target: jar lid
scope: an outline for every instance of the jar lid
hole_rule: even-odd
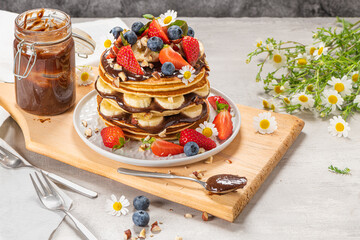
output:
[[[87,58],[89,54],[90,55],[94,53],[96,45],[96,42],[92,39],[90,35],[83,31],[77,28],[73,28],[72,30],[72,34],[75,44],[75,51],[78,55],[80,57]]]

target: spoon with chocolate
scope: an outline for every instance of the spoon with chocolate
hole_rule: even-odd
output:
[[[190,177],[178,176],[177,175],[161,173],[140,171],[122,168],[118,168],[118,173],[123,174],[144,177],[160,178],[177,179],[181,179],[193,181],[198,183],[204,187],[208,191],[212,193],[219,194],[223,194],[234,191],[240,188],[243,188],[247,184],[247,180],[245,177],[241,177],[236,175],[226,174],[220,174],[209,177],[206,182],[195,179]]]

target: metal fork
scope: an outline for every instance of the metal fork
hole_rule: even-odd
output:
[[[78,230],[83,234],[86,239],[93,240],[97,240],[97,238],[81,223],[69,212],[66,210],[64,200],[54,187],[50,183],[44,173],[40,171],[44,180],[41,180],[36,171],[35,175],[38,181],[38,184],[33,178],[32,174],[29,174],[37,194],[40,200],[44,207],[50,210],[57,211],[61,211],[65,213],[74,223]],[[42,190],[41,192],[40,187]]]

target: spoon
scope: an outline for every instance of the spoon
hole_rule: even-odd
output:
[[[234,191],[240,188],[243,188],[247,183],[247,179],[244,177],[240,177],[236,175],[226,174],[220,174],[212,176],[205,182],[194,178],[162,173],[152,172],[140,171],[122,168],[117,168],[118,173],[123,174],[144,177],[160,178],[177,179],[181,179],[193,181],[198,183],[204,187],[208,191],[212,193],[219,194],[223,194]]]

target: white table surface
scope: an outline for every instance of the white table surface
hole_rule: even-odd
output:
[[[299,115],[306,123],[302,133],[234,223],[230,223],[217,218],[207,222],[201,221],[201,212],[145,193],[151,201],[150,211],[151,223],[156,220],[163,222],[161,233],[146,239],[174,239],[177,234],[186,239],[360,239],[360,118],[359,113],[350,119],[351,132],[348,139],[332,137],[327,133],[328,121],[313,118],[311,114],[304,113]],[[335,18],[282,19],[272,18],[244,18],[236,19],[192,18],[187,21],[194,29],[196,35],[204,44],[211,69],[210,77],[211,85],[226,93],[239,103],[255,107],[262,107],[259,98],[263,92],[261,84],[254,81],[257,70],[255,63],[245,64],[246,56],[254,47],[254,41],[259,37],[264,39],[269,36],[284,40],[294,40],[306,43],[311,43],[312,31],[321,26],[329,26],[334,24]],[[114,193],[119,197],[122,193],[131,201],[136,196],[144,193],[117,182],[73,167],[52,159],[27,151],[24,147],[24,141],[21,130],[13,120],[9,118],[0,130],[0,136],[31,162],[41,168],[56,173],[99,192],[98,199],[90,199],[66,190],[74,202],[72,213],[81,221],[88,226],[99,239],[122,239],[124,230],[134,228],[131,218],[132,208],[129,215],[122,217],[114,217],[104,212],[105,199]],[[55,240],[81,239],[70,223],[65,220],[51,238]],[[344,176],[331,173],[326,168],[332,164],[341,168],[350,167],[352,176]],[[186,212],[195,215],[192,219],[183,218]],[[125,18],[124,21],[129,25],[137,19]],[[74,19],[74,22],[87,21],[92,19]]]

